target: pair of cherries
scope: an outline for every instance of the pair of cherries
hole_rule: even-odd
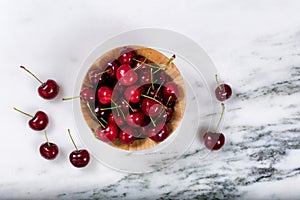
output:
[[[49,142],[46,132],[46,128],[49,122],[48,116],[45,112],[41,111],[37,111],[34,116],[18,109],[16,108],[13,109],[31,118],[28,122],[30,128],[36,131],[40,131],[44,130],[46,141],[45,143],[41,144],[39,149],[41,156],[48,160],[52,160],[56,158],[59,152],[59,148],[55,143]],[[23,66],[19,66],[33,76],[41,84],[38,88],[38,94],[43,98],[47,100],[53,99],[58,95],[59,91],[59,87],[55,80],[49,79],[45,82],[43,82],[36,76],[31,72]],[[88,151],[84,149],[78,149],[74,142],[69,130],[68,129],[69,135],[76,150],[72,151],[69,156],[70,162],[76,167],[85,167],[89,163],[90,157]]]
[[[224,145],[225,141],[225,137],[223,133],[218,133],[219,126],[224,114],[225,107],[224,103],[221,103],[222,108],[221,115],[218,122],[216,127],[215,132],[207,131],[209,132],[204,133],[203,137],[206,148],[210,150],[218,150]],[[230,98],[232,94],[232,90],[230,86],[227,84],[220,84],[218,78],[216,74],[215,76],[217,84],[217,88],[215,90],[215,95],[217,99],[218,100],[222,102]]]

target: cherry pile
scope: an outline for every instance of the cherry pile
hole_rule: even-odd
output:
[[[169,59],[169,61],[163,65],[159,65],[151,61],[151,55],[144,57],[137,54],[137,51],[131,48],[125,47],[120,52],[118,57],[99,69],[92,69],[88,71],[87,75],[89,86],[83,87],[79,96],[93,119],[100,125],[94,132],[95,137],[104,142],[113,142],[118,139],[125,144],[131,144],[137,139],[149,138],[156,142],[161,142],[167,138],[169,134],[168,124],[172,119],[175,105],[178,101],[179,93],[179,87],[165,71],[169,64],[175,59],[175,55]],[[70,97],[63,100],[71,99]]]

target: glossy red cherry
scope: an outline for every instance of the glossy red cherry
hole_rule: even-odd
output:
[[[167,101],[172,102],[176,101],[179,96],[179,90],[176,84],[177,83],[171,82],[167,82],[169,83],[164,84],[164,89],[163,87],[164,95],[164,100]]]
[[[31,121],[30,119],[28,123],[30,127],[30,128],[36,131],[40,131],[45,129],[47,127],[49,120],[49,119],[46,113],[42,111],[37,111],[35,115],[33,116],[16,108],[12,108],[15,110],[29,117],[31,117]]]
[[[132,85],[137,82],[138,76],[136,72],[132,70],[130,66],[126,64],[122,64],[118,69],[116,73],[117,80],[123,85],[126,86]]]
[[[134,70],[138,70],[149,69],[149,67],[145,64],[149,64],[150,62],[149,60],[144,57],[139,57],[136,62],[135,67],[134,65]],[[150,74],[150,69],[149,72]]]
[[[125,91],[125,97],[128,102],[129,100],[129,103],[136,103],[140,102],[141,98],[141,94],[140,89],[136,86],[132,86],[128,87]]]
[[[119,69],[120,63],[119,64],[118,60],[113,60],[112,62],[108,62],[106,66],[106,70],[104,71],[108,71],[109,76],[114,79],[116,78],[116,74],[118,67]]]
[[[203,137],[204,141],[204,143],[207,149],[212,150],[218,150],[224,145],[225,141],[225,137],[223,133],[218,133],[219,126],[224,114],[225,107],[223,103],[221,103],[222,109],[222,111],[216,127],[215,132],[207,131],[209,132],[204,133]]]
[[[41,97],[47,100],[53,99],[54,98],[58,95],[59,91],[59,87],[55,80],[49,79],[45,82],[43,82],[36,76],[31,72],[23,66],[20,66],[20,67],[29,73],[41,84],[38,89],[38,92]]]
[[[111,112],[111,110],[107,109],[109,107],[105,107],[105,106],[98,103],[97,102],[94,108],[94,114],[96,115],[97,119],[101,121],[102,119],[107,120]]]
[[[81,168],[87,166],[90,160],[90,156],[88,151],[85,149],[78,149],[72,137],[69,129],[68,128],[69,135],[73,144],[75,148],[75,150],[70,153],[69,158],[70,161],[72,165],[78,168]]]
[[[150,83],[151,83],[151,72],[149,68],[145,69],[141,69],[139,72],[139,81],[141,82],[139,82],[141,86],[146,85]]]
[[[46,142],[41,145],[39,149],[41,156],[48,160],[52,160],[56,158],[59,152],[59,149],[57,145],[53,143],[49,142],[48,138],[46,134],[46,130],[45,132]]]
[[[223,133],[218,133],[206,132],[203,137],[204,137],[204,143],[207,149],[212,150],[218,150],[224,145],[225,141],[225,135],[224,137]]]
[[[103,104],[109,104],[111,103],[112,93],[113,93],[112,89],[106,86],[102,86],[104,87],[99,88],[97,93],[99,102]]]
[[[230,98],[232,94],[232,90],[230,86],[226,84],[220,84],[218,78],[216,74],[215,76],[218,87],[215,90],[215,94],[216,98],[220,101],[224,101]]]
[[[96,137],[100,140],[104,142],[111,142],[115,141],[115,140],[118,136],[118,128],[115,123],[111,123],[104,127],[100,126],[99,126],[96,131]]]
[[[124,129],[123,127],[120,131],[119,136],[120,141],[125,144],[130,144],[134,142],[136,138],[135,137],[134,135],[137,135],[136,131],[133,129],[126,127]]]
[[[118,114],[116,113],[117,114],[110,113],[109,117],[108,118],[108,123],[111,124],[109,123],[114,123],[118,125],[119,126],[123,126],[125,123],[120,113],[118,117]]]
[[[152,136],[150,136],[150,140],[151,139],[156,142],[161,142],[163,141],[168,137],[169,133],[168,129],[166,125],[164,125],[162,129],[156,134]]]
[[[87,88],[83,88],[80,93],[81,100],[84,102],[95,102],[95,97],[96,95],[94,89],[89,87],[85,87]]]
[[[118,60],[121,64],[127,64],[131,65],[133,64],[133,60],[137,55],[136,51],[134,49],[130,48],[126,48],[128,47],[124,48],[123,48],[120,53],[120,57],[119,55]]]
[[[153,117],[158,116],[161,112],[163,108],[162,105],[161,105],[157,102],[149,98],[144,98],[142,102],[142,105],[141,105],[143,113],[146,115]]]
[[[144,114],[140,112],[137,112],[129,114],[126,116],[126,121],[129,126],[134,127],[138,127],[142,126],[142,125],[144,121]]]

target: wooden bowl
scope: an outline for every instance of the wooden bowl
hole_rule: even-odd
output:
[[[173,80],[177,85],[179,89],[179,96],[174,108],[174,113],[171,121],[167,123],[169,134],[167,141],[170,136],[176,129],[180,123],[185,109],[186,99],[186,95],[184,83],[183,79],[179,71],[173,61],[166,69],[165,71]],[[135,140],[132,144],[124,144],[118,139],[111,143],[108,143],[113,147],[125,150],[131,151],[142,150],[156,146],[158,143],[153,141],[149,138]],[[157,51],[153,49],[145,47],[137,46],[126,46],[136,50],[138,55],[146,57],[149,55],[151,56],[147,59],[159,65],[162,65],[168,62],[169,58]],[[107,52],[103,55],[98,58],[90,67],[87,72],[91,70],[96,69],[100,69],[104,71],[104,68],[108,62],[118,58],[120,52],[123,47],[118,47]],[[80,104],[82,113],[87,124],[90,128],[92,132],[89,134],[92,134],[99,126],[98,122],[93,119],[87,106],[85,103],[81,102]],[[85,77],[83,81],[81,89],[85,87],[91,87],[90,83],[89,85],[88,73],[86,73]]]

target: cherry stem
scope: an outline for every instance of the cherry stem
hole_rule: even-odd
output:
[[[221,103],[222,109],[220,117],[215,130],[216,134],[218,132],[220,124],[222,120],[224,114],[225,108],[225,107],[224,103]]]
[[[159,91],[164,83],[164,80],[159,86],[154,96],[154,98],[156,98]]]
[[[30,74],[42,85],[45,83],[43,82],[39,79],[39,78],[26,68],[24,66],[20,66],[20,68],[24,69],[26,71]]]
[[[141,94],[141,96],[146,97],[144,98],[148,98],[162,105],[163,105],[161,102],[154,98],[146,95]]]
[[[152,119],[153,118],[149,116],[150,119],[154,127],[156,127],[155,121]]]
[[[114,106],[116,107],[103,108],[99,109],[102,110],[109,110],[116,109],[122,106]]]
[[[166,105],[168,105],[169,101],[171,100],[172,96],[169,96],[168,100],[167,101]]]
[[[150,64],[144,63],[142,64],[151,68],[160,69],[161,67],[154,66]],[[137,62],[142,63],[141,61],[134,58],[132,59]],[[134,68],[134,70],[135,70],[135,69]]]
[[[133,113],[134,111],[130,104],[124,99],[125,102],[131,110]]]
[[[89,103],[87,103],[87,106],[90,112],[93,116],[104,129],[106,127],[99,121],[97,117],[92,110]]]
[[[125,115],[121,108],[119,107],[119,109],[118,108],[117,111],[119,117],[119,113],[118,110],[120,110],[120,111],[122,114],[123,119],[125,120]],[[120,106],[118,104],[111,99],[112,103],[116,105],[115,106]]]
[[[82,97],[80,96],[76,96],[72,97],[62,98],[63,101],[68,100],[76,99]]]
[[[79,150],[75,143],[71,134],[70,129],[68,129],[69,136],[77,152],[78,150],[79,152]]]
[[[166,64],[163,64],[163,67],[158,68],[154,73],[154,74],[161,70],[165,70],[166,68],[167,67],[171,64],[176,57],[174,53],[173,56],[170,58],[169,59]]]
[[[108,124],[108,123],[105,119],[101,117],[100,119],[105,123]]]
[[[167,67],[172,61],[173,63],[173,61],[176,57],[174,53],[171,58],[170,58],[166,64]]]
[[[151,55],[152,53],[151,52],[147,54],[144,60],[145,61],[140,62],[139,60],[133,59],[135,60],[140,63],[142,64],[137,67],[133,69],[133,71],[137,70],[139,68],[143,65],[144,65],[144,64]]]
[[[222,90],[222,88],[219,81],[218,76],[219,75],[215,74],[215,77],[217,85],[220,90]]]
[[[29,117],[33,118],[35,116],[33,116],[29,114],[14,107],[13,108],[13,109]]]
[[[98,76],[110,71],[110,69],[106,70],[102,72],[89,76],[92,77],[96,78]]]
[[[50,148],[49,138],[48,140],[47,134],[45,129],[44,133],[46,140],[47,143]]]

